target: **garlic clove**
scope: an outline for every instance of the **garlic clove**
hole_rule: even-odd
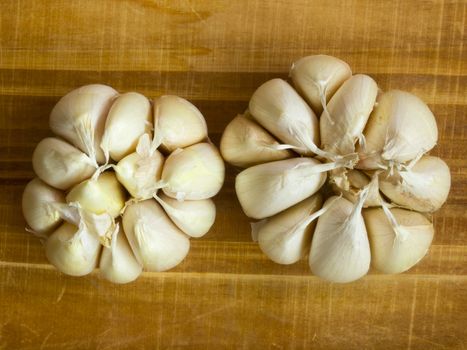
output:
[[[124,283],[128,283],[135,280],[142,272],[142,267],[135,258],[127,239],[120,225],[119,224],[116,230],[112,237],[111,245],[108,247],[104,247],[102,253],[99,266],[101,275],[110,282],[123,284]]]
[[[77,147],[88,155],[91,159],[101,163],[105,163],[105,157],[100,145],[105,126],[107,115],[113,100],[118,94],[116,90],[108,86],[99,84],[94,84],[81,87],[70,92],[59,100],[52,110],[49,123],[52,131]]]
[[[154,101],[154,116],[155,134],[161,133],[160,139],[162,139],[161,148],[170,153],[178,148],[184,148],[200,142],[207,139],[207,126],[204,118],[200,111],[190,102],[178,96],[167,95],[160,97]]]
[[[290,71],[290,76],[296,88],[306,100],[316,114],[320,115],[329,100],[343,83],[352,76],[352,72],[350,66],[345,62],[335,57],[324,55],[313,55],[304,57],[293,63],[292,67]]]
[[[285,160],[272,162],[254,166],[244,170],[237,175],[235,185],[237,196],[244,212],[248,216],[255,219],[262,219],[276,214],[286,209],[312,195],[318,191],[324,183],[326,179],[326,169],[318,160],[311,158],[294,158]]]
[[[56,228],[61,222],[60,214],[49,205],[53,203],[65,203],[65,198],[64,193],[48,185],[36,177],[28,183],[25,188],[22,197],[22,210],[25,220],[32,230],[40,234],[49,232]]]
[[[256,236],[261,250],[273,261],[280,264],[293,264],[302,258],[309,250],[311,242],[312,233],[314,229],[314,223],[302,222],[322,207],[322,195],[318,193],[280,213],[252,225],[253,236]]]
[[[281,79],[272,79],[263,84],[255,91],[250,100],[249,105],[249,110],[254,119],[262,126],[281,141],[290,145],[295,146],[294,150],[303,155],[310,155],[319,142],[319,130],[318,121],[313,111],[293,88],[288,83]]]
[[[140,137],[146,133],[151,133],[152,124],[151,121],[151,106],[149,100],[144,96],[138,93],[130,92],[118,96],[114,101],[108,114],[105,124],[105,130],[102,139],[101,146],[102,150],[114,160],[119,161],[126,156],[135,151]]]
[[[321,149],[337,154],[344,155],[355,152],[355,145],[358,140],[362,140],[364,129],[376,100],[378,89],[376,82],[370,77],[366,75],[358,74],[345,81],[330,100],[320,118]]]
[[[318,276],[332,282],[345,283],[354,281],[362,277],[368,272],[370,264],[371,256],[369,243],[364,221],[361,214],[361,210],[365,196],[360,196],[359,200],[355,205],[344,198],[331,197],[325,202],[324,207],[331,201],[334,201],[323,215],[319,217],[312,241],[309,259],[310,267],[313,273]]]
[[[150,271],[166,271],[176,266],[185,258],[188,253],[190,245],[189,238],[175,226],[160,206],[155,200],[146,200],[129,205],[126,209],[123,215],[123,227],[136,258],[143,268]]]
[[[223,185],[225,173],[224,163],[216,147],[208,143],[199,143],[183,149],[179,149],[172,153],[166,160],[162,173],[163,190],[166,195],[181,200],[200,200],[212,197],[218,193]]]
[[[420,261],[426,254],[431,244],[434,234],[434,228],[432,223],[422,214],[417,212],[396,208],[389,210],[393,216],[396,224],[394,228],[381,208],[363,209],[363,215],[369,236],[372,254],[372,265],[378,270],[384,273],[401,273],[408,270]]]
[[[96,179],[91,178],[73,187],[66,197],[67,203],[77,202],[83,209],[92,213],[99,214],[108,213],[114,218],[118,216],[125,203],[126,197],[125,191],[118,181],[114,173],[112,172],[104,172]]]
[[[245,168],[254,165],[289,158],[293,156],[292,152],[285,149],[281,149],[281,145],[265,130],[252,120],[243,115],[238,115],[228,124],[223,133],[220,145],[220,150],[223,157],[227,162],[233,165]]]
[[[443,160],[437,157],[429,156],[424,156],[411,167],[399,171],[395,170],[392,176],[389,170],[381,174],[379,179],[381,191],[396,204],[421,212],[432,212],[438,210],[446,201],[450,190],[451,180],[449,168]]]
[[[358,149],[360,160],[357,167],[361,169],[377,169],[395,162],[402,163],[409,161],[430,150],[435,146],[438,138],[438,132],[435,117],[426,104],[416,96],[407,92],[396,90],[391,90],[378,97],[377,103],[369,119],[364,132],[365,142],[365,147],[359,146]]]
[[[75,276],[83,276],[91,273],[96,266],[101,248],[99,241],[97,238],[84,229],[79,229],[75,226],[69,223],[65,222],[45,241],[45,249],[46,255],[50,263],[54,265],[60,271],[68,275]]]
[[[96,169],[91,159],[84,153],[62,140],[54,137],[48,137],[39,142],[34,151],[32,159],[33,168],[35,172],[41,180],[54,187],[62,190],[66,190],[92,176]]]
[[[179,201],[168,196],[162,193],[160,196],[155,196],[155,198],[178,228],[191,237],[199,238],[207,233],[214,223],[216,214],[216,208],[214,203],[211,199],[199,200],[191,200]]]

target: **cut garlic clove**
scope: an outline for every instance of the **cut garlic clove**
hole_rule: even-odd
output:
[[[363,209],[363,214],[370,240],[372,255],[372,265],[378,270],[384,273],[401,273],[408,270],[420,261],[426,254],[431,244],[434,234],[434,229],[433,225],[423,214],[398,208],[390,209],[390,212],[394,218],[396,224],[394,228],[381,208]]]
[[[104,172],[96,179],[92,178],[81,183],[72,188],[66,197],[67,203],[77,202],[83,209],[92,213],[99,214],[108,213],[114,218],[118,216],[125,203],[126,197],[123,187],[121,186],[113,172]]]
[[[143,268],[150,271],[166,271],[176,266],[185,258],[188,253],[190,245],[188,237],[176,227],[156,201],[152,199],[132,204],[127,207],[123,215],[123,227],[136,258]]]
[[[312,241],[309,259],[310,268],[314,274],[331,282],[345,283],[354,281],[366,275],[369,269],[371,256],[369,243],[364,221],[361,212],[363,202],[365,196],[360,196],[359,200],[355,205],[344,198],[331,197],[325,202],[324,207],[330,201],[334,201],[323,215],[319,217]]]
[[[183,149],[179,149],[172,153],[166,160],[162,173],[163,190],[166,195],[181,200],[200,200],[212,197],[219,192],[224,182],[225,170],[223,160],[215,146],[208,143],[199,143]]]
[[[49,232],[56,228],[61,222],[61,218],[58,212],[51,207],[51,203],[65,203],[65,198],[64,193],[48,185],[36,177],[28,183],[25,188],[22,197],[22,209],[23,215],[27,223],[32,230],[40,234]]]
[[[392,175],[387,171],[381,174],[379,179],[381,191],[396,204],[421,212],[432,212],[438,210],[446,201],[450,189],[451,181],[449,168],[443,160],[437,157],[429,156],[424,156],[408,169],[397,171]]]
[[[311,242],[312,233],[314,229],[314,223],[304,222],[309,216],[320,209],[322,205],[322,195],[318,193],[278,214],[257,223],[252,224],[253,235],[256,236],[261,250],[273,261],[280,264],[293,264],[302,258],[309,250]]]
[[[51,130],[58,135],[70,142],[88,155],[91,159],[101,163],[105,163],[105,157],[100,145],[105,126],[107,115],[113,100],[118,94],[116,90],[108,86],[99,84],[93,84],[80,87],[70,92],[61,98],[52,110],[49,121]]]
[[[228,163],[236,166],[245,168],[254,165],[289,158],[293,156],[292,152],[285,149],[281,149],[281,145],[265,130],[252,120],[243,115],[239,115],[228,124],[223,133],[220,145],[220,150],[223,157]]]
[[[360,160],[357,167],[361,169],[377,169],[394,163],[403,163],[414,159],[421,154],[426,153],[434,147],[438,138],[438,131],[434,115],[423,101],[416,96],[407,92],[396,90],[391,90],[379,96],[377,104],[370,117],[364,132],[365,142],[365,147],[359,146],[358,149]]]
[[[318,121],[313,111],[293,88],[288,83],[281,79],[272,79],[259,87],[252,96],[249,103],[249,110],[254,119],[267,130],[284,143],[295,146],[294,151],[306,155],[311,155],[319,142],[319,128]]]
[[[54,265],[59,270],[67,275],[76,276],[83,276],[91,273],[96,266],[101,248],[98,238],[97,238],[84,229],[79,229],[75,226],[69,223],[65,222],[46,240],[45,247],[46,255],[50,263]]]
[[[126,156],[135,151],[140,137],[146,133],[150,134],[152,125],[151,120],[151,106],[149,100],[144,96],[138,93],[130,92],[121,95],[116,98],[113,103],[108,114],[105,125],[105,130],[102,138],[101,147],[103,151],[115,161],[119,161]]]
[[[161,144],[162,149],[168,152],[172,152],[178,148],[184,148],[195,144],[207,139],[207,126],[204,118],[200,111],[190,102],[178,96],[167,95],[160,97],[154,101],[154,117],[155,135],[160,134]]]
[[[363,131],[367,122],[376,100],[378,89],[376,82],[370,77],[366,75],[358,74],[345,81],[330,100],[320,118],[321,146],[323,150],[337,154],[344,155],[355,152],[355,145],[358,140],[362,140]]]
[[[345,62],[335,57],[324,55],[313,55],[304,57],[293,63],[292,67],[290,71],[290,76],[297,90],[307,101],[317,115],[320,115],[329,100],[343,83],[352,76],[352,72],[350,66]]]
[[[216,214],[216,208],[214,203],[211,199],[199,200],[191,200],[179,201],[168,196],[163,193],[159,196],[155,196],[155,198],[178,228],[189,236],[199,238],[207,233],[214,223]]]
[[[101,275],[110,282],[122,284],[124,283],[128,283],[135,280],[142,272],[142,267],[138,262],[135,257],[120,225],[119,224],[116,230],[112,237],[111,245],[108,247],[104,247],[102,253],[99,266]]]
[[[34,151],[32,159],[33,168],[35,172],[41,180],[54,187],[62,190],[66,190],[92,176],[96,169],[92,161],[87,155],[68,143],[58,138],[51,137],[43,139],[39,142]]]

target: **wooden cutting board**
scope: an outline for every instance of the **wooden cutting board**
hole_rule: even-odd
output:
[[[352,0],[288,1],[149,1],[58,0],[28,1],[1,1],[0,7],[0,349],[153,349],[371,349],[459,349],[467,347],[467,245],[467,137],[466,128],[467,100],[466,1],[390,1]],[[26,232],[19,204],[23,187],[33,176],[30,159],[35,144],[49,134],[48,114],[61,95],[82,84],[102,82],[122,91],[138,91],[154,98],[161,94],[176,94],[192,100],[206,116],[212,140],[218,144],[222,131],[232,117],[245,109],[250,95],[259,84],[273,77],[286,77],[291,63],[301,56],[322,53],[334,55],[346,60],[355,72],[371,74],[383,90],[395,88],[411,91],[425,100],[436,115],[440,136],[434,154],[446,160],[452,171],[452,187],[448,202],[435,216],[436,237],[427,257],[411,271],[394,277],[371,272],[367,277],[347,285],[330,284],[310,275],[306,260],[291,266],[279,266],[267,260],[250,238],[249,223],[236,200],[233,183],[236,171],[229,167],[224,188],[215,199],[219,212],[213,231],[201,239],[193,240],[190,254],[180,266],[166,273],[145,273],[134,283],[122,286],[107,283],[95,273],[83,278],[65,277],[48,264],[39,241]]]

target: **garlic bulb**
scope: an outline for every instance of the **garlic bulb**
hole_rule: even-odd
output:
[[[162,173],[162,188],[165,194],[173,198],[181,200],[200,200],[209,198],[217,194],[221,188],[224,180],[225,170],[223,161],[215,146],[208,143],[199,143],[183,149],[179,149],[170,154],[166,160]]]
[[[96,179],[92,178],[83,182],[72,188],[66,197],[67,203],[74,202],[79,203],[81,207],[90,212],[98,214],[104,213],[108,213],[113,217],[117,217],[124,206],[126,198],[126,196],[123,188],[118,181],[114,173],[110,172],[104,172]]]
[[[375,103],[378,90],[376,82],[370,77],[366,75],[358,74],[345,81],[333,96],[327,105],[320,118],[321,149],[336,154],[345,155],[355,151],[355,143],[363,138],[363,131]]]
[[[156,195],[154,197],[177,227],[189,236],[198,238],[206,234],[214,223],[216,214],[216,208],[214,203],[211,199],[197,200],[191,200],[179,201],[168,196],[162,193],[160,197]]]
[[[233,165],[241,167],[247,167],[272,161],[280,160],[292,157],[293,153],[291,151],[281,148],[281,145],[264,129],[252,120],[244,115],[237,115],[228,125],[223,133],[220,145],[220,150],[223,157],[226,161]]]
[[[407,210],[395,208],[390,210],[389,214],[391,219],[388,218],[383,209],[379,208],[363,209],[363,214],[370,240],[372,255],[372,265],[378,270],[384,273],[401,273],[411,268],[426,255],[431,244],[434,234],[434,228],[432,223],[423,215],[419,213]]]
[[[48,259],[57,269],[66,274],[73,276],[82,276],[90,273],[96,267],[101,247],[98,239],[90,233],[85,228],[79,228],[69,223],[65,222],[46,240],[45,245],[46,255]]]
[[[294,151],[304,155],[310,155],[315,152],[316,146],[319,142],[319,134],[318,121],[313,111],[293,88],[288,83],[281,79],[273,79],[263,84],[255,91],[250,100],[249,105],[249,110],[254,119],[262,126],[281,141],[294,147]]]
[[[449,168],[443,160],[437,157],[428,156],[424,156],[412,166],[402,170],[396,171],[391,175],[389,170],[380,175],[380,189],[391,201],[407,208],[423,212],[432,212],[437,210],[443,205],[447,198],[450,189],[451,181]]]
[[[105,125],[105,129],[101,143],[101,147],[105,154],[107,159],[111,158],[116,161],[120,160],[124,157],[135,151],[140,137],[145,133],[149,133],[152,126],[151,121],[151,106],[149,100],[144,96],[138,93],[130,92],[121,95],[116,98],[113,103],[108,114]]]
[[[142,267],[137,261],[135,257],[120,225],[119,224],[116,230],[112,237],[111,245],[108,247],[104,247],[102,253],[99,266],[101,275],[106,279],[114,283],[128,283],[135,280],[142,272]]]
[[[154,101],[154,116],[155,134],[160,133],[161,145],[164,150],[171,152],[179,148],[184,148],[200,142],[207,138],[207,128],[205,120],[200,111],[192,104],[188,101],[177,96],[166,95],[160,97]]]
[[[59,100],[53,109],[50,116],[50,127],[53,132],[70,142],[88,155],[93,160],[99,163],[105,163],[105,156],[100,146],[107,116],[113,100],[119,94],[114,89],[108,86],[99,84],[94,84],[81,87],[70,92]]]
[[[370,264],[371,256],[369,242],[365,225],[361,212],[363,203],[366,195],[362,194],[355,205],[346,199],[332,197],[325,202],[325,206],[330,201],[334,202],[323,215],[319,217],[313,237],[309,259],[310,268],[314,274],[331,282],[347,283],[358,279],[362,277],[368,272]]]
[[[297,90],[306,100],[316,114],[320,115],[329,100],[343,83],[353,75],[350,67],[346,62],[334,57],[326,55],[313,55],[304,57],[293,63],[292,67],[290,71],[290,76]]]
[[[389,166],[394,162],[400,164],[414,159],[418,156],[429,151],[435,146],[438,136],[436,121],[432,113],[425,103],[417,97],[409,93],[397,90],[391,90],[381,95],[378,99],[377,104],[369,119],[364,133],[365,141],[365,146],[358,147],[360,160],[357,167],[363,169],[376,169]]]
[[[153,271],[164,271],[172,268],[180,263],[188,253],[190,244],[188,237],[177,228],[167,216],[163,209],[157,204],[155,200],[151,199],[132,204],[127,207],[123,215],[123,227],[133,251],[138,261],[146,270]]]
[[[60,224],[61,220],[59,213],[50,206],[51,203],[65,203],[65,195],[60,191],[51,187],[36,177],[28,183],[24,190],[22,197],[22,211],[26,221],[33,231],[40,234],[50,232]]]
[[[303,257],[309,250],[311,242],[311,238],[314,227],[314,223],[310,224],[309,219],[310,215],[314,213],[320,209],[322,205],[322,195],[318,193],[278,214],[256,223],[252,224],[252,235],[256,238],[262,251],[273,261],[280,264],[293,264]]]
[[[84,153],[59,138],[50,137],[44,139],[39,142],[34,151],[32,159],[33,168],[38,177],[49,185],[62,190],[66,190],[92,176],[96,169],[92,160]]]

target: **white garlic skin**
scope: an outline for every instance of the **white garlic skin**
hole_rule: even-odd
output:
[[[235,166],[244,168],[263,163],[289,158],[293,156],[293,152],[287,150],[275,148],[280,145],[270,134],[254,121],[244,115],[238,115],[228,124],[223,133],[220,144],[220,150],[223,157],[227,162]]]
[[[143,268],[149,271],[166,271],[176,266],[185,258],[188,253],[190,245],[189,239],[168,217],[164,211],[156,201],[152,199],[135,203],[128,206],[123,215],[123,227],[133,252],[136,258]]]
[[[162,149],[168,152],[172,152],[178,148],[184,148],[195,144],[207,139],[207,126],[204,118],[198,108],[188,101],[180,97],[171,95],[166,95],[158,98],[154,101],[154,118],[155,134],[161,133],[161,145]]]
[[[114,98],[118,95],[118,92],[109,86],[98,84],[93,84],[80,87],[63,96],[54,107],[51,113],[49,123],[52,131],[77,147],[91,157],[93,152],[98,163],[105,163],[105,158],[104,153],[100,147],[102,136],[104,132],[106,118]],[[76,130],[80,130],[89,140],[93,139],[93,142],[85,143]]]
[[[48,233],[57,227],[62,221],[58,212],[47,206],[50,203],[65,203],[65,195],[60,191],[48,185],[36,177],[28,183],[25,188],[22,197],[22,209],[23,215],[27,223],[32,230],[38,233]]]
[[[126,194],[113,172],[104,172],[95,180],[91,178],[73,187],[66,197],[67,203],[77,202],[83,209],[96,214],[108,213],[114,218],[120,215],[120,211],[124,207],[126,199]]]
[[[101,248],[98,238],[86,231],[82,231],[78,233],[78,228],[70,223],[65,222],[46,240],[45,247],[46,255],[50,263],[54,265],[59,270],[67,275],[76,276],[83,276],[91,273],[96,266]]]
[[[162,173],[162,180],[164,184],[163,192],[167,195],[173,198],[191,200],[200,200],[212,197],[218,193],[223,185],[225,174],[225,169],[223,160],[215,146],[208,143],[199,143],[183,149],[178,149],[168,156],[165,162]]]
[[[285,143],[297,147],[293,150],[300,154],[305,155],[312,155],[310,150],[311,144],[319,145],[319,128],[318,121],[313,111],[302,98],[288,83],[281,79],[273,79],[266,82],[257,89],[253,94],[249,103],[249,110],[254,119],[262,126],[281,141]]]
[[[316,115],[320,115],[323,110],[323,103],[327,104],[329,100],[343,83],[352,76],[352,72],[350,66],[345,62],[335,57],[326,55],[312,55],[300,59],[294,62],[290,71],[290,76],[293,81],[295,87],[305,99],[312,108]]]
[[[409,170],[395,171],[395,175],[391,176],[386,172],[380,175],[380,188],[383,193],[396,204],[421,212],[433,212],[441,208],[447,199],[450,190],[451,180],[449,168],[443,160],[437,157],[429,156],[424,156]]]
[[[300,222],[321,208],[322,204],[322,195],[318,193],[278,214],[266,219],[264,223],[261,223],[257,233],[256,233],[260,249],[273,261],[280,264],[292,264],[300,260],[310,249],[312,234],[315,226],[315,222],[311,223],[306,226],[301,225],[297,226]]]
[[[111,159],[118,161],[136,150],[139,138],[146,133],[150,133],[152,125],[151,121],[152,117],[150,102],[146,97],[138,93],[130,92],[118,96],[113,102],[108,114],[105,125],[105,129],[101,144],[101,149],[107,149]]]
[[[320,118],[321,149],[341,155],[345,155],[355,151],[355,144],[362,134],[376,100],[378,89],[376,82],[370,77],[362,74],[358,74],[345,81],[330,100]]]
[[[257,165],[246,169],[236,176],[235,187],[238,199],[246,215],[255,219],[263,219],[276,214],[286,209],[312,195],[318,191],[324,183],[326,179],[326,172],[315,172],[314,167],[321,164],[318,160],[311,158],[294,158],[285,160],[278,161]]]
[[[393,228],[381,208],[363,209],[363,215],[369,236],[372,254],[372,266],[381,272],[390,274],[401,273],[408,270],[419,262],[427,253],[432,241],[434,234],[434,228],[432,223],[422,214],[417,212],[396,208],[390,210],[394,216],[399,225],[397,233]]]
[[[96,169],[93,165],[93,161],[84,153],[73,146],[62,140],[54,137],[49,137],[40,141],[37,145],[33,153],[32,162],[34,171],[41,180],[58,189],[66,190],[92,176]]]

